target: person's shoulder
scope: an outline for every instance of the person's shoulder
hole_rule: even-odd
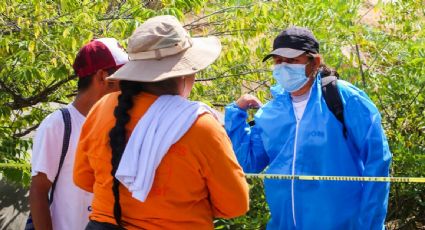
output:
[[[358,111],[362,109],[362,108],[366,111],[372,112],[374,113],[378,112],[376,105],[373,102],[365,92],[349,82],[342,80],[338,80],[338,87],[339,91],[345,102],[345,106]]]
[[[270,87],[270,93],[272,97],[271,96],[270,102],[273,102],[277,100],[280,100],[285,97],[288,97],[289,93],[282,88],[283,87],[278,84],[276,84]]]
[[[97,105],[115,105],[117,103],[118,99],[118,96],[122,93],[119,91],[117,92],[115,92],[109,93],[105,95],[100,99],[98,101],[96,104]]]
[[[281,85],[276,84],[270,88],[270,92],[272,96],[270,100],[266,101],[262,107],[258,109],[258,110],[255,114],[255,119],[257,120],[262,118],[264,113],[265,114],[273,113],[277,110],[281,111],[283,109],[288,108],[293,105],[292,104],[290,99],[289,101],[290,96],[291,95],[280,86]]]
[[[89,113],[87,117],[92,116],[94,115],[92,114],[96,114],[100,111],[98,110],[102,110],[101,114],[102,113],[103,113],[107,110],[113,110],[117,104],[118,102],[118,97],[120,94],[120,92],[113,92],[105,95],[94,104]]]
[[[339,89],[339,90],[344,92],[347,91],[347,93],[354,94],[362,90],[360,89],[354,85],[350,82],[346,81],[347,80],[338,79],[337,85]]]
[[[364,91],[357,87],[353,84],[347,81],[339,79],[338,82],[338,88],[343,97],[350,98],[350,97],[363,96],[367,94]]]
[[[63,120],[62,113],[59,108],[58,110],[55,111],[46,116],[40,124],[39,128],[37,129],[55,128],[59,126],[62,127],[63,125]]]
[[[198,117],[192,126],[192,128],[198,131],[198,132],[202,132],[206,131],[215,130],[222,128],[222,127],[219,122],[212,114],[208,113],[204,113],[199,116]]]
[[[63,120],[62,114],[60,110],[56,110],[47,116],[40,124],[35,133],[33,144],[33,151],[33,155],[38,151],[34,151],[37,147],[42,146],[44,142],[45,143],[52,142],[56,142],[56,138],[61,137],[59,136],[63,135],[63,131],[65,126]]]
[[[211,154],[216,150],[222,148],[226,145],[230,145],[230,141],[224,128],[216,119],[211,113],[205,113],[198,116],[198,117],[191,127],[186,133],[180,140],[181,144],[188,146],[195,152],[204,156],[206,155],[210,156],[217,156],[218,152]]]
[[[208,113],[204,113],[204,114],[199,115],[187,133],[188,140],[192,140],[190,139],[196,140],[197,143],[201,143],[208,142],[214,139],[220,139],[224,136],[227,135],[224,128],[219,122],[212,114]]]

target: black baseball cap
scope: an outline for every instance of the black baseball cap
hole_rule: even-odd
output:
[[[298,56],[306,52],[313,53],[319,53],[319,44],[317,40],[309,29],[301,27],[294,26],[284,30],[274,39],[273,46],[273,51],[264,58],[263,62],[267,60],[271,57],[277,55],[288,58],[293,58]]]

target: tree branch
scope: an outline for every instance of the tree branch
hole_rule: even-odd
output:
[[[228,20],[226,19],[221,19],[223,20],[219,20],[210,22],[202,22],[198,23],[185,27],[187,30],[192,30],[196,29],[200,27],[209,26],[217,26],[222,25]]]
[[[122,6],[127,2],[125,0],[118,4],[118,5],[115,10],[115,11],[112,12],[113,15],[117,15],[114,20],[117,18],[122,19],[134,19],[134,17],[132,16],[128,16],[128,15],[121,18],[121,16],[126,14],[127,12],[131,10],[131,8],[129,8],[123,12],[121,13],[118,12],[120,11]],[[112,20],[108,22],[106,26],[106,29],[109,30],[111,25],[113,21]]]
[[[196,79],[195,81],[197,82],[201,82],[217,80],[218,79],[232,77],[246,75],[250,74],[257,73],[269,72],[269,70],[265,69],[256,69],[254,70],[250,70],[243,72],[242,72],[235,74],[227,74],[229,75],[222,74],[216,77],[200,79]]]
[[[0,80],[0,88],[4,90],[6,92],[11,95],[14,101],[19,103],[24,101],[24,98],[18,93],[20,92],[16,92],[9,87],[1,78]],[[18,57],[13,64],[11,69],[7,75],[11,75],[14,71],[20,59]]]
[[[360,53],[359,46],[357,42],[356,36],[354,34],[355,46],[356,50],[356,54],[358,59],[359,68],[361,75],[363,87],[366,88],[366,82],[365,75],[363,69],[363,63],[361,59]]]
[[[64,17],[69,16],[80,10],[84,8],[91,8],[95,6],[96,4],[95,2],[91,2],[89,3],[81,6],[72,11],[69,12],[65,14],[60,14],[59,10],[58,9],[58,13],[59,14],[54,17],[42,20],[43,21],[36,22],[34,23],[44,24],[48,24],[46,25],[50,27],[54,25],[58,25],[65,26],[71,23],[72,23],[72,19],[66,22],[58,22],[57,20]],[[15,28],[10,31],[0,30],[0,34],[3,35],[11,35],[12,33],[21,32],[22,30],[17,24],[17,23],[3,13],[0,14],[7,19],[10,24],[11,25],[15,27]],[[33,19],[39,17],[39,15],[35,15],[37,16],[33,16],[29,19],[33,23],[28,27],[29,31],[32,31],[33,26],[34,22]],[[58,6],[59,8],[59,3]],[[32,15],[34,14],[29,14]]]
[[[217,103],[213,103],[211,104],[215,107],[224,107],[228,104],[224,103],[216,102]]]
[[[9,26],[13,26],[15,28],[10,31],[1,31],[1,34],[4,35],[10,35],[11,33],[20,32],[21,30],[21,28],[12,20],[6,15],[4,13],[0,13],[3,17],[7,19]]]
[[[250,5],[241,6],[237,6],[225,8],[218,10],[209,14],[203,16],[183,26],[186,27],[190,27],[190,26],[202,20],[212,16],[218,14],[226,12],[233,10],[238,9],[248,8],[252,6],[252,4],[248,4]]]
[[[355,24],[359,23],[366,15],[370,13],[370,11],[374,9],[378,4],[374,5],[372,6],[374,7],[371,7],[360,17],[356,20]]]
[[[209,36],[219,36],[232,35],[243,32],[251,32],[258,31],[254,28],[250,29],[242,29],[236,30],[222,31],[218,31],[207,34]]]
[[[30,133],[35,130],[39,127],[39,124],[38,124],[34,126],[33,126],[22,132],[13,134],[13,137],[16,138],[20,138]]]
[[[252,89],[247,87],[248,90],[249,88],[248,94],[255,92],[256,90],[263,86],[268,87],[266,88],[270,88],[271,87],[267,84],[268,80],[264,80],[261,84],[260,82],[259,85]]]
[[[46,19],[41,21],[41,23],[49,23],[47,24],[53,23],[57,20],[66,16],[72,15],[74,13],[80,10],[85,8],[89,8],[89,9],[95,6],[96,4],[96,2],[90,2],[85,5],[81,5],[81,6],[75,9],[74,10],[67,13],[63,14],[60,13],[60,9],[58,9],[58,15],[54,17]],[[60,7],[60,4],[58,4],[58,7]],[[92,4],[91,6],[89,5]]]
[[[75,75],[71,75],[64,79],[49,85],[49,86],[39,93],[33,96],[26,98],[22,98],[22,100],[20,101],[16,101],[6,104],[9,106],[14,110],[34,105],[40,102],[44,102],[47,101],[47,96],[56,91],[59,87],[77,77]]]
[[[380,49],[380,52],[377,52],[377,53],[374,58],[370,65],[368,67],[365,71],[368,72],[369,72],[369,71],[375,63],[377,61],[379,54],[391,43],[387,42],[384,42],[384,46]]]
[[[424,82],[418,92],[410,102],[408,103],[407,108],[404,109],[404,113],[405,115],[406,111],[411,111],[411,107],[414,102],[415,102],[420,93],[424,90],[425,86],[425,84]],[[402,127],[405,127],[407,120],[407,116],[404,116],[404,121],[403,119]]]
[[[5,82],[3,82],[0,78],[0,89],[11,95],[11,96],[15,102],[20,102],[24,101],[24,98],[23,98],[18,94],[12,90],[9,86],[7,86]]]
[[[385,114],[388,118],[388,119],[392,119],[392,118],[388,112],[387,110],[387,106],[384,106],[384,104],[382,100],[380,95],[377,93],[378,100],[380,105],[381,105],[381,109]]]

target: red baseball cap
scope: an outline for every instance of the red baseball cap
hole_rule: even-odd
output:
[[[84,77],[89,76],[95,73],[99,70],[102,69],[119,68],[128,62],[128,56],[127,54],[115,38],[102,38],[98,39],[94,39],[87,44],[82,47],[79,51],[74,62],[73,67],[75,72],[78,77]]]

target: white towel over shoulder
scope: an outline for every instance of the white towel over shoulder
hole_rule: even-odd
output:
[[[115,176],[122,184],[128,188],[134,198],[143,202],[145,201],[152,186],[154,179],[156,170],[164,156],[172,145],[178,141],[189,129],[196,120],[199,115],[207,112],[215,115],[215,112],[209,107],[203,103],[190,101],[179,96],[164,95],[159,97],[150,107],[138,122],[131,135],[125,149]]]

